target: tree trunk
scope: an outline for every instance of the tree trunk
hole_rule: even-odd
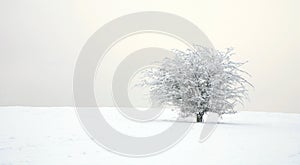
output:
[[[203,122],[203,113],[197,113],[196,116],[197,118],[197,122]]]

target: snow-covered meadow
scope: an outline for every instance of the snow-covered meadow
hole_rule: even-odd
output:
[[[74,165],[119,164],[126,164],[130,165],[139,164],[179,164],[203,164],[207,165],[214,164],[218,165],[237,164],[264,164],[280,165],[285,164],[300,164],[300,114],[276,113],[254,112],[242,112],[232,115],[224,115],[213,134],[203,143],[198,142],[203,123],[195,123],[190,131],[185,138],[172,148],[160,154],[154,156],[138,158],[132,158],[120,156],[103,149],[90,139],[81,126],[74,109],[69,107],[50,108],[30,107],[0,107],[0,165],[51,165],[55,164]],[[118,111],[114,108],[104,108],[101,110],[104,115],[106,120],[116,129],[124,133],[136,136],[148,136],[159,132],[170,126],[176,115],[172,112],[165,111],[160,117],[153,122],[138,124],[127,119],[120,115]]]

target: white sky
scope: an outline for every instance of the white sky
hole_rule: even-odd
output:
[[[296,0],[251,0],[247,1],[229,0],[218,1],[214,0],[205,1],[197,0],[186,0],[182,1],[166,0],[161,1],[129,0],[125,1],[119,0],[104,1],[100,0],[38,0],[14,0],[10,1],[0,1],[0,105],[62,106],[69,106],[73,104],[72,89],[72,79],[74,66],[80,50],[88,38],[99,28],[104,24],[122,15],[142,11],[160,11],[172,13],[183,17],[197,25],[209,38],[216,48],[220,49],[233,46],[239,55],[236,59],[250,62],[243,68],[253,75],[250,80],[256,88],[250,92],[250,102],[239,108],[241,110],[266,111],[300,112],[300,102],[296,99],[300,97],[299,57],[300,49],[298,45],[300,41],[300,15],[299,10],[300,2]]]

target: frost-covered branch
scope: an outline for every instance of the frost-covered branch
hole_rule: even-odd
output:
[[[173,50],[175,57],[173,58],[166,58],[160,62],[156,63],[157,67],[148,69],[143,72],[143,80],[141,81],[141,85],[150,87],[150,92],[151,98],[160,103],[178,106],[181,110],[181,115],[186,116],[193,115],[196,113],[214,112],[220,115],[230,113],[235,113],[234,107],[238,103],[242,103],[243,99],[247,96],[247,85],[253,86],[243,77],[250,74],[239,68],[246,63],[240,62],[233,62],[230,57],[234,54],[232,48],[229,48],[224,51],[214,51],[216,50],[196,45],[195,44],[194,49],[188,49],[187,51]]]

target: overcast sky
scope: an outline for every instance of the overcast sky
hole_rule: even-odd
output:
[[[247,1],[227,0],[218,1],[214,0],[205,1],[199,0],[165,0],[161,1],[131,0],[126,1],[118,0],[105,1],[99,0],[14,0],[8,1],[1,0],[0,6],[0,105],[21,106],[73,106],[72,85],[72,76],[77,57],[82,47],[90,36],[104,24],[116,18],[126,14],[142,11],[160,11],[172,13],[185,18],[197,25],[210,39],[216,48],[220,49],[228,47],[234,47],[238,55],[237,59],[248,60],[248,64],[243,68],[253,75],[249,80],[253,83],[256,89],[250,89],[250,102],[246,102],[245,107],[239,107],[240,110],[267,111],[300,112],[300,85],[300,64],[300,45],[300,14],[299,10],[300,2],[296,0],[251,0]],[[111,105],[109,98],[105,104]],[[162,38],[156,42],[163,42]]]

